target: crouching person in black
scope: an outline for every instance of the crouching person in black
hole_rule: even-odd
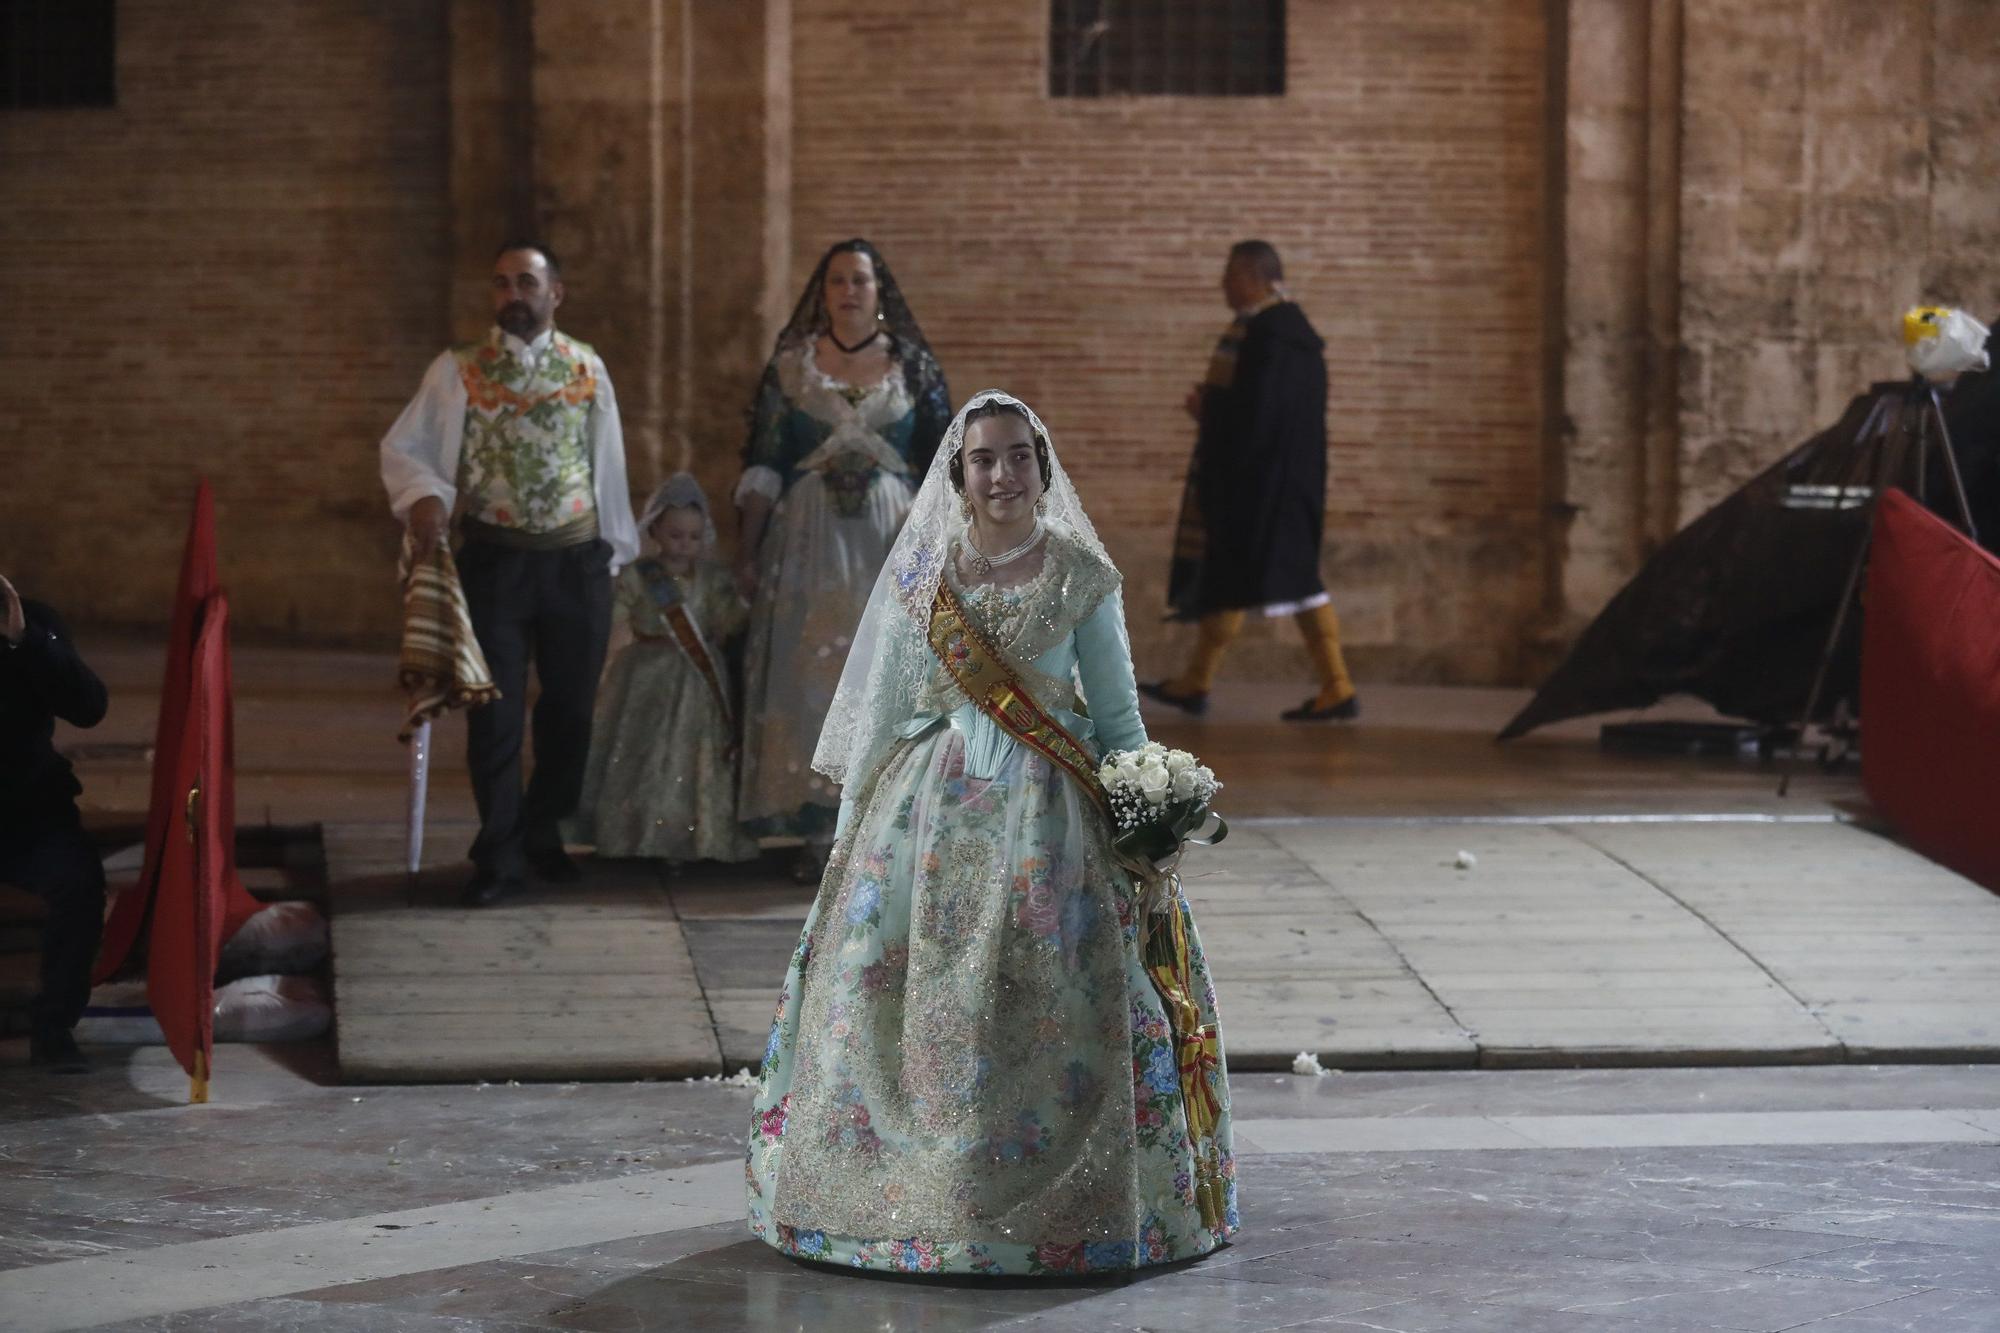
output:
[[[21,599],[9,581],[0,579],[0,787],[0,881],[34,892],[47,904],[39,993],[32,1010],[31,1057],[35,1064],[70,1073],[88,1068],[72,1033],[90,993],[90,976],[103,927],[105,885],[100,856],[83,831],[75,799],[82,788],[52,742],[56,718],[86,729],[97,724],[106,713],[107,692],[99,677],[80,659],[56,613],[44,604]]]

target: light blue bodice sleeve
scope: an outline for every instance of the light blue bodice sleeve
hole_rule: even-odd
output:
[[[1134,669],[1124,629],[1122,594],[1116,590],[1106,595],[1092,615],[1072,634],[1080,681],[1093,723],[1100,756],[1105,753],[1140,748],[1148,740],[1140,714]]]
[[[1050,710],[1057,721],[1099,754],[1142,746],[1147,739],[1140,719],[1134,670],[1123,633],[1122,597],[1115,590],[1104,597],[1095,611],[1067,638],[1032,663],[1036,670],[1057,680],[1077,678],[1089,710],[1088,717],[1060,709]],[[950,715],[949,724],[966,736],[966,774],[977,779],[992,778],[1019,742],[969,702],[961,705]]]

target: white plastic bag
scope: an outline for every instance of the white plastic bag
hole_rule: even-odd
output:
[[[326,920],[312,904],[301,901],[286,901],[273,904],[252,915],[223,946],[218,964],[219,978],[298,974],[311,971],[323,964],[329,952],[329,932]]]
[[[1919,306],[1905,313],[1903,327],[1907,358],[1913,369],[1927,378],[1941,378],[1965,372],[1987,370],[1990,363],[1987,347],[1989,329],[1962,310],[1937,306]]]
[[[312,1039],[323,1034],[332,1022],[332,1010],[317,980],[308,976],[268,976],[247,977],[218,988],[215,994],[214,1038],[219,1042],[282,1042]]]
[[[318,981],[310,977],[263,976],[244,978],[217,988],[215,995],[214,1038],[219,1042],[274,1042],[308,1040],[322,1035],[332,1023],[332,1010]],[[79,1043],[98,1045],[161,1045],[166,1040],[149,1006],[144,979],[106,984],[95,988],[74,1032]]]

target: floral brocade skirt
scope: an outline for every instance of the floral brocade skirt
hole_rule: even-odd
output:
[[[840,797],[837,789],[811,768],[812,757],[841,675],[852,639],[880,570],[908,512],[913,492],[906,477],[877,470],[859,494],[845,493],[816,471],[797,478],[772,514],[763,544],[761,584],[753,603],[746,649],[739,817],[754,836],[830,837]]]
[[[1175,1041],[1161,999],[1140,957],[1130,879],[1111,862],[1103,816],[1042,756],[1016,745],[990,781],[966,776],[964,736],[945,725],[893,749],[859,797],[850,825],[834,853],[783,983],[754,1105],[746,1165],[749,1225],[754,1234],[794,1257],[866,1268],[1004,1276],[1120,1271],[1204,1255],[1238,1226],[1227,1085],[1219,1056],[1196,1076],[1215,1127],[1191,1142]],[[1203,1025],[1215,1025],[1214,994],[1191,919],[1182,916]]]

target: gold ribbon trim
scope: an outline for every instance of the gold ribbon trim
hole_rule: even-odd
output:
[[[1194,1170],[1196,1202],[1205,1227],[1218,1231],[1226,1220],[1227,1194],[1215,1138],[1222,1110],[1212,1082],[1221,1072],[1220,1040],[1215,1025],[1203,1023],[1194,987],[1185,913],[1176,884],[1164,914],[1167,920],[1151,929],[1144,944],[1144,965],[1162,1001],[1174,1036],[1176,1056]]]

